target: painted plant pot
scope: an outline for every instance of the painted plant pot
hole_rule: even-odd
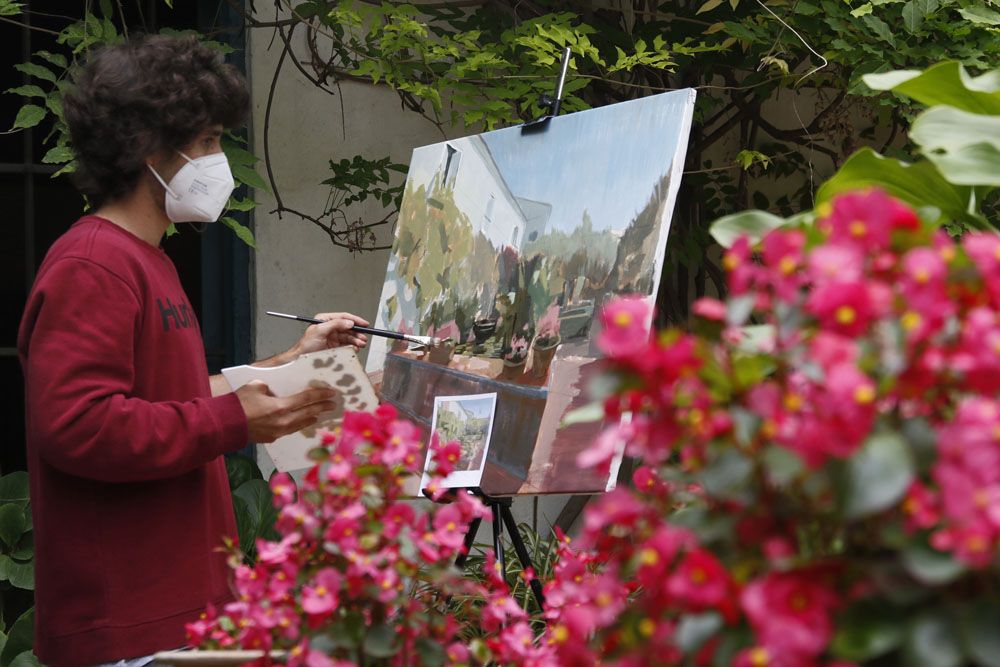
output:
[[[515,380],[519,378],[523,375],[526,362],[526,357],[518,360],[513,360],[503,359],[503,369],[500,376],[502,379]]]
[[[539,345],[539,338],[535,338],[532,344],[532,375],[536,378],[543,378],[547,376],[551,362],[558,346],[561,341],[560,337],[557,336],[548,340],[547,344]]]
[[[473,323],[473,332],[475,339],[476,345],[483,345],[496,331],[497,325],[497,321],[493,319],[481,319]]]
[[[447,339],[434,346],[429,347],[426,359],[431,363],[443,365],[448,365],[453,357],[455,350],[455,342]]]

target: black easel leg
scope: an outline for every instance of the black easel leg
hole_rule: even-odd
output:
[[[490,505],[492,514],[492,523],[494,554],[502,576],[505,580],[506,576],[506,571],[505,556],[502,539],[502,528],[501,505],[493,501]]]
[[[510,538],[523,570],[530,568],[534,569],[531,560],[512,514],[509,504],[500,507],[500,512]],[[536,577],[531,580],[529,584],[533,593],[540,610],[544,610],[544,596],[541,583]]]
[[[455,564],[458,569],[462,569],[467,560],[481,524],[481,517],[476,517],[470,524],[466,535],[464,539],[464,548],[462,553],[460,553],[456,559]]]

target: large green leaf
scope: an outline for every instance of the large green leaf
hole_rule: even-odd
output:
[[[772,230],[788,224],[787,220],[767,212],[758,210],[748,210],[720,218],[713,223],[710,228],[710,234],[722,247],[729,248],[740,236],[748,236],[751,243],[756,243]]]
[[[924,70],[901,70],[877,74],[867,74],[862,77],[866,85],[875,90],[889,90],[906,96],[928,106],[944,104],[974,113],[1000,115],[1000,70],[993,70],[976,77],[970,75],[959,62],[943,62]]]
[[[27,526],[25,518],[24,510],[16,504],[12,503],[10,504],[0,505],[0,540],[8,547],[14,547],[20,539]]]
[[[34,561],[23,562],[19,562],[13,559],[8,559],[6,566],[6,575],[11,585],[22,590],[34,590]]]
[[[954,185],[946,180],[932,163],[923,161],[912,164],[881,156],[869,147],[858,151],[845,162],[838,172],[821,186],[817,194],[817,203],[827,201],[839,193],[874,187],[880,188],[889,194],[916,207],[936,206],[948,219],[979,223],[968,212],[972,189],[967,186]]]
[[[29,478],[27,473],[22,471],[16,471],[0,477],[0,504],[9,503],[16,503],[23,508],[27,506],[29,498]]]
[[[276,537],[273,528],[278,513],[273,504],[272,493],[266,481],[259,479],[252,479],[242,484],[233,493],[235,498],[239,498],[246,503],[249,520],[249,533],[252,541],[258,537],[271,538]],[[246,548],[250,545],[242,541],[243,535],[241,535],[241,544]]]
[[[724,624],[721,615],[715,612],[709,612],[701,614],[690,614],[683,616],[677,626],[674,639],[678,647],[686,655],[692,655],[697,651],[711,638],[717,634]]]
[[[246,482],[252,479],[262,479],[262,475],[255,461],[245,455],[239,454],[234,454],[225,456],[225,463],[230,486],[233,491]]]
[[[849,519],[863,518],[890,508],[902,499],[913,478],[914,464],[911,453],[902,437],[895,433],[885,433],[872,436],[855,455],[848,459],[845,468],[845,481],[842,500],[844,516]]]
[[[14,659],[10,662],[9,667],[44,667],[30,649],[21,653],[14,657]]]
[[[221,223],[233,230],[237,237],[247,245],[252,248],[256,248],[255,239],[252,230],[238,222],[236,219],[229,216],[223,216],[220,220]]]
[[[903,638],[903,626],[899,609],[887,604],[864,601],[851,606],[838,620],[837,632],[831,645],[832,650],[838,657],[859,662],[868,660],[885,654],[899,646]]]
[[[959,185],[983,185],[1000,186],[1000,115],[993,116],[971,113],[947,106],[935,106],[919,116],[910,128],[910,138],[920,145],[925,156],[937,166],[939,172],[950,182]]]
[[[37,126],[45,117],[46,113],[45,109],[36,105],[30,104],[26,104],[19,110],[11,130],[22,129],[26,129]]]
[[[397,641],[397,633],[389,626],[385,624],[380,624],[374,626],[369,629],[365,637],[363,645],[363,649],[366,654],[375,658],[388,658],[396,654],[401,647]]]
[[[939,552],[926,545],[914,544],[907,547],[902,554],[902,562],[908,573],[921,582],[927,585],[941,585],[951,582],[966,571],[966,566],[948,554]]]
[[[1000,667],[1000,601],[992,600],[981,600],[963,607],[959,616],[959,624],[961,636],[966,656],[979,665],[986,667]]]
[[[963,17],[972,22],[995,26],[1000,26],[1000,13],[983,5],[974,5],[962,8],[958,11]]]
[[[914,667],[957,667],[962,661],[962,653],[958,641],[957,633],[951,618],[941,609],[926,609],[912,620],[907,629],[904,644],[904,652],[905,664]]]
[[[32,608],[23,613],[14,623],[9,631],[6,643],[0,655],[0,667],[9,667],[14,659],[24,652],[32,650],[34,637],[34,609]]]

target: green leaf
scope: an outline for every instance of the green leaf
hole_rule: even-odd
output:
[[[247,227],[241,224],[233,218],[229,216],[225,216],[220,219],[220,222],[234,231],[237,237],[247,245],[253,248],[256,248],[255,239],[251,230]]]
[[[55,146],[46,152],[42,159],[42,162],[48,164],[60,164],[68,162],[74,159],[74,154],[71,148],[67,146]]]
[[[961,609],[959,617],[959,628],[965,655],[979,665],[985,667],[1000,667],[1000,600],[982,600],[966,605]]]
[[[238,182],[245,184],[250,187],[267,192],[270,192],[268,185],[260,175],[252,168],[246,165],[237,163],[230,166],[234,177]]]
[[[691,655],[697,651],[723,627],[723,620],[720,614],[715,612],[708,612],[701,614],[687,614],[681,618],[674,635],[674,640],[682,652],[686,655]]]
[[[701,471],[700,479],[707,493],[715,498],[730,499],[745,499],[748,485],[753,469],[753,464],[748,458],[732,447],[726,447],[719,456]]]
[[[972,191],[970,187],[955,185],[948,182],[931,162],[923,161],[911,164],[882,156],[870,148],[863,148],[851,156],[832,177],[823,184],[817,193],[817,203],[828,201],[834,196],[843,192],[876,187],[883,189],[890,195],[917,207],[930,205],[939,208],[944,215],[953,220],[969,220],[967,211]]]
[[[398,635],[391,627],[385,624],[379,624],[370,628],[367,633],[364,640],[363,647],[364,652],[368,655],[375,658],[390,658],[398,652],[400,647],[396,640]]]
[[[21,14],[24,2],[14,2],[11,0],[0,0],[0,16],[15,16]]]
[[[928,609],[920,612],[909,624],[904,641],[904,663],[912,667],[956,667],[962,663],[962,653],[954,623],[945,612],[939,609]]]
[[[937,551],[928,546],[921,544],[912,544],[905,549],[902,554],[902,562],[907,571],[917,580],[927,585],[932,586],[947,584],[956,579],[968,569],[965,565],[948,554]]]
[[[46,94],[39,86],[32,84],[29,84],[7,89],[5,93],[16,94],[25,97],[38,97],[45,98]]]
[[[1000,115],[1000,70],[989,71],[977,77],[970,76],[963,65],[957,62],[944,62],[923,70],[902,70],[878,74],[867,74],[862,77],[866,85],[875,90],[889,90],[908,97],[928,106],[943,104],[974,113]]]
[[[771,231],[787,224],[785,219],[764,211],[754,210],[749,210],[719,218],[710,226],[710,234],[723,248],[729,248],[740,236],[748,236],[752,245],[758,242]]]
[[[68,63],[67,59],[64,55],[52,53],[44,50],[41,50],[34,53],[34,55],[43,59],[56,66],[64,69],[68,67]]]
[[[44,118],[46,114],[46,110],[39,106],[31,104],[26,104],[19,110],[11,130],[21,129],[25,129],[37,126]]]
[[[14,657],[8,667],[44,667],[34,654],[32,650],[28,650],[21,653]]]
[[[11,559],[7,564],[6,571],[9,583],[16,588],[24,590],[34,590],[34,562],[30,561],[23,563]]]
[[[903,638],[902,618],[898,609],[888,604],[864,601],[851,606],[838,620],[837,632],[831,645],[833,653],[840,658],[859,662],[869,660],[885,654],[899,646]]]
[[[230,488],[233,491],[252,479],[262,479],[262,474],[257,465],[251,458],[241,454],[234,454],[225,457],[225,462]]]
[[[273,528],[278,513],[273,503],[272,494],[268,483],[262,479],[253,479],[244,483],[233,492],[233,496],[241,499],[246,503],[249,516],[251,533],[254,539],[258,537],[267,537],[273,533]]]
[[[8,667],[15,658],[24,652],[32,650],[34,638],[34,608],[26,610],[14,623],[9,630],[6,643],[0,655],[0,667]]]
[[[22,509],[27,507],[29,498],[29,478],[27,473],[23,471],[16,471],[0,477],[0,504],[5,503],[17,503]]]
[[[991,116],[966,112],[949,106],[936,106],[921,114],[911,126],[910,138],[920,145],[924,154],[950,182],[961,185],[983,185],[1000,186],[1000,115]]]
[[[911,453],[902,437],[895,433],[874,434],[846,463],[846,477],[842,499],[844,516],[849,519],[859,519],[885,510],[893,506],[903,497],[913,478],[914,466]]]
[[[0,505],[0,540],[8,547],[14,547],[20,539],[26,527],[26,523],[24,510],[15,503]]]
[[[870,1],[849,12],[853,17],[858,18],[871,14],[873,10],[873,6]]]
[[[247,502],[234,494],[232,500],[238,540],[242,551],[247,554],[253,554],[256,548],[255,539],[255,526],[250,513]]]
[[[896,46],[895,38],[888,25],[880,19],[872,15],[862,16],[862,21],[878,36],[883,40],[887,42],[894,47]]]
[[[991,26],[1000,26],[1000,13],[983,5],[974,5],[959,9],[959,13],[966,19],[974,23],[990,25]]]
[[[708,0],[697,10],[696,15],[704,13],[712,10],[720,6],[723,2],[723,0]]]
[[[14,68],[19,71],[39,79],[54,83],[58,80],[53,72],[44,66],[28,62],[30,63],[23,63],[15,64]]]
[[[784,486],[790,483],[804,471],[805,467],[801,458],[793,452],[781,446],[773,445],[765,449],[763,455],[763,462],[769,479],[774,485]]]
[[[446,663],[447,657],[445,649],[437,642],[425,637],[419,637],[416,642],[416,648],[417,654],[420,658],[419,663],[422,667],[437,667],[442,666]]]
[[[920,9],[917,6],[914,0],[911,0],[904,5],[902,12],[903,24],[905,29],[911,34],[916,33],[923,24],[924,16]]]

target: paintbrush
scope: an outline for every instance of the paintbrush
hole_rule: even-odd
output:
[[[361,326],[355,324],[351,330],[360,333],[405,341],[426,347],[437,347],[440,343],[440,339],[435,337],[411,335],[392,331]],[[324,322],[323,320],[295,315],[269,311],[265,311],[268,315],[305,322],[312,324],[320,324]]]

